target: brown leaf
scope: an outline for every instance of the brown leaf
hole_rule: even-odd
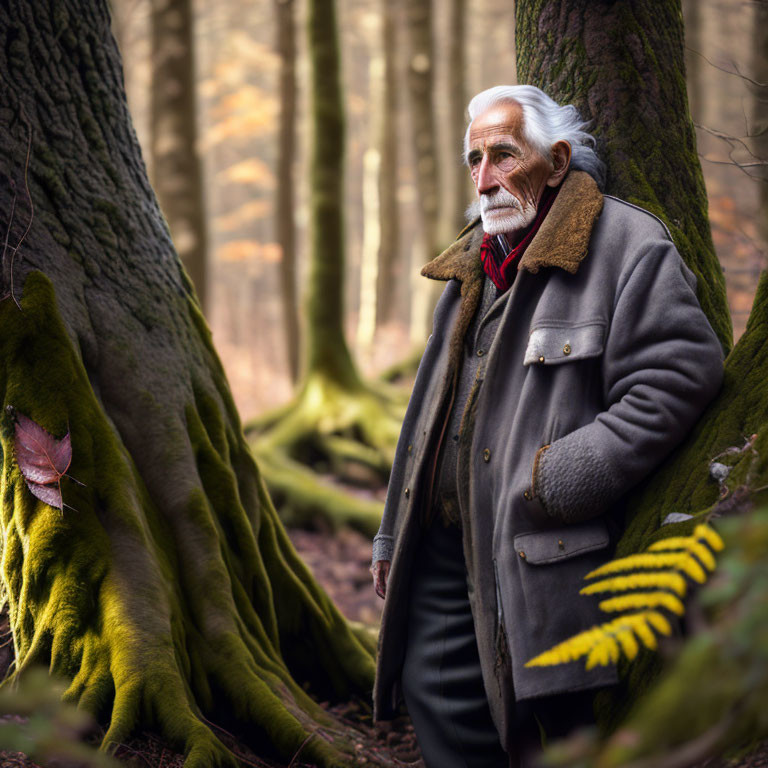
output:
[[[63,503],[60,485],[60,481],[69,468],[72,456],[71,439],[69,431],[62,439],[55,438],[31,419],[9,406],[8,410],[15,416],[15,446],[18,465],[30,491],[34,496],[50,506],[63,510]]]

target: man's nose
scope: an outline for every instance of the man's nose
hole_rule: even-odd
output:
[[[494,176],[492,166],[486,154],[480,161],[475,183],[478,194],[488,194],[496,190],[499,186]]]

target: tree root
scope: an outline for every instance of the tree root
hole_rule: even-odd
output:
[[[294,403],[249,424],[249,436],[266,480],[284,521],[294,524],[325,525],[332,530],[346,524],[368,535],[376,534],[383,506],[372,501],[355,499],[322,482],[316,474],[330,474],[345,483],[368,486],[387,483],[406,403],[406,395],[381,382],[371,385],[360,385],[350,389],[342,388],[319,374],[309,376]]]
[[[266,756],[289,762],[299,749],[303,760],[326,766],[354,764],[353,737],[309,696],[304,686],[323,699],[345,700],[354,695],[369,696],[375,670],[370,642],[347,624],[297,555],[277,517],[241,430],[225,380],[193,383],[193,395],[179,414],[150,396],[134,396],[141,414],[105,413],[106,390],[97,400],[88,376],[57,311],[51,283],[39,273],[32,273],[25,284],[22,313],[9,303],[0,306],[0,391],[3,406],[11,404],[56,436],[71,432],[73,456],[70,472],[82,484],[62,480],[63,499],[75,510],[63,514],[32,497],[15,462],[13,425],[7,415],[0,423],[3,468],[0,480],[0,515],[4,531],[2,570],[18,670],[5,684],[40,662],[70,681],[64,698],[110,724],[101,748],[112,752],[138,727],[153,729],[184,755],[186,768],[234,767],[238,762],[204,721],[223,722]],[[129,452],[126,430],[141,426],[141,451]],[[205,345],[211,341],[192,302],[189,307]]]

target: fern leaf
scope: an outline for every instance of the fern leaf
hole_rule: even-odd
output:
[[[588,595],[603,592],[620,592],[640,588],[670,589],[681,597],[686,594],[687,586],[685,579],[679,573],[669,572],[654,572],[650,573],[638,573],[625,576],[617,576],[593,583],[581,589],[580,594]]]
[[[657,541],[650,545],[647,549],[648,552],[653,552],[688,549],[692,537],[668,537]]]
[[[653,611],[648,613],[646,617],[649,624],[651,624],[656,631],[661,634],[667,636],[671,635],[672,631],[672,628],[667,618],[660,613]]]
[[[684,555],[677,552],[656,552],[654,553],[641,553],[610,561],[587,574],[584,579],[590,579],[600,576],[631,570],[675,567]]]
[[[716,561],[710,549],[706,546],[700,540],[694,539],[691,545],[690,550],[709,571],[714,571],[716,566]]]
[[[645,647],[651,650],[656,650],[658,644],[656,637],[653,632],[644,621],[633,621],[631,626]]]
[[[712,550],[717,552],[722,551],[725,545],[722,539],[716,531],[710,526],[706,524],[699,524],[694,530],[694,536],[698,539],[703,539],[709,546]]]
[[[639,645],[631,628],[623,626],[616,632],[616,638],[625,656],[631,661],[636,657],[639,651]]]
[[[589,653],[603,634],[601,627],[593,627],[590,629],[582,632],[544,652],[526,663],[525,667],[540,666],[552,666],[576,660]]]
[[[607,613],[630,610],[647,609],[662,607],[679,616],[684,615],[684,606],[682,602],[676,595],[663,591],[639,592],[622,595],[604,600],[599,603],[599,608]]]
[[[687,554],[682,556],[677,567],[693,580],[698,583],[702,583],[706,582],[707,576],[705,571],[696,559],[691,554]]]

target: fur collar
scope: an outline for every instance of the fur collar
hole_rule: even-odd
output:
[[[603,208],[603,196],[592,177],[582,171],[574,171],[567,174],[560,191],[542,225],[521,258],[518,269],[536,273],[543,267],[559,267],[573,274],[587,254],[592,230]],[[484,233],[478,217],[462,231],[456,241],[441,254],[426,264],[421,271],[422,275],[432,279],[440,280],[459,279],[462,283],[461,294],[465,294],[468,285],[483,274],[480,258],[480,248]]]

